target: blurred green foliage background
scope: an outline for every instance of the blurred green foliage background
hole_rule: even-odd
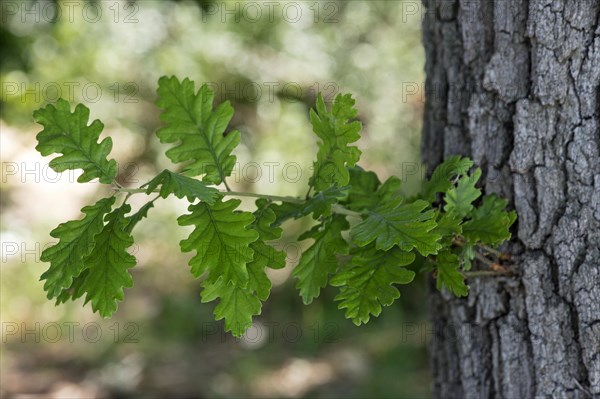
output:
[[[178,242],[190,232],[176,225],[176,217],[186,211],[184,200],[161,200],[135,232],[137,265],[133,272],[135,282],[113,319],[103,320],[80,300],[57,307],[45,297],[39,277],[47,267],[38,256],[52,240],[48,232],[61,222],[79,217],[79,208],[111,189],[94,184],[75,184],[76,174],[56,175],[34,149],[38,128],[31,118],[32,111],[61,96],[72,103],[84,102],[114,140],[113,156],[119,161],[120,183],[137,187],[163,168],[172,168],[154,133],[160,123],[154,102],[158,77],[172,74],[212,85],[219,101],[230,100],[236,112],[231,127],[242,131],[242,143],[235,152],[239,164],[229,182],[234,190],[289,195],[303,195],[317,147],[307,115],[319,90],[330,102],[337,93],[353,93],[363,126],[361,167],[376,171],[382,180],[392,173],[402,178],[407,194],[420,185],[419,142],[422,113],[423,52],[420,40],[421,4],[417,1],[246,1],[71,1],[2,1],[0,33],[1,59],[0,135],[2,170],[0,207],[2,244],[1,289],[2,349],[0,353],[0,393],[2,397],[79,398],[107,397],[122,398],[287,397],[408,398],[429,396],[426,345],[425,296],[422,281],[401,289],[402,297],[366,326],[355,327],[332,302],[337,290],[328,287],[311,306],[303,306],[289,275],[306,243],[297,241],[297,232],[311,221],[286,222],[281,247],[288,253],[287,268],[271,273],[274,288],[255,326],[243,340],[233,340],[212,317],[213,304],[200,304],[199,285],[188,272],[188,256],[180,253]]]

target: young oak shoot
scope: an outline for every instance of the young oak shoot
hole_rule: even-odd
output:
[[[63,99],[34,112],[34,118],[44,128],[37,136],[37,149],[42,155],[61,154],[50,161],[50,167],[59,172],[82,169],[78,182],[97,181],[117,187],[112,195],[82,209],[83,218],[61,224],[50,233],[59,242],[43,251],[41,259],[51,265],[41,276],[48,299],[56,299],[57,304],[83,297],[103,317],[110,317],[124,297],[124,289],[134,285],[129,271],[137,262],[126,250],[133,244],[132,232],[139,221],[147,217],[156,200],[173,195],[190,203],[188,213],[177,218],[179,225],[195,227],[190,236],[180,242],[181,251],[193,253],[189,263],[192,277],[201,278],[201,302],[219,301],[214,311],[216,320],[225,319],[225,329],[240,337],[251,325],[253,317],[261,313],[262,303],[268,299],[271,287],[266,268],[279,269],[285,267],[285,254],[269,244],[282,236],[281,224],[287,220],[311,216],[317,223],[298,238],[312,241],[292,273],[304,304],[310,304],[327,285],[339,287],[338,306],[357,325],[368,322],[401,295],[396,285],[412,283],[416,271],[433,271],[439,289],[446,289],[458,296],[466,296],[469,290],[464,277],[474,258],[487,259],[477,250],[484,247],[487,254],[511,237],[509,229],[516,219],[515,211],[506,211],[507,201],[494,194],[483,196],[477,184],[482,172],[467,158],[454,155],[438,166],[415,198],[404,198],[400,193],[401,180],[393,176],[382,183],[376,174],[357,166],[361,153],[353,144],[360,138],[361,125],[351,95],[338,95],[329,109],[322,96],[318,96],[315,109],[310,111],[310,119],[319,147],[306,198],[285,197],[232,191],[226,181],[237,161],[233,151],[241,139],[238,131],[225,132],[234,112],[228,101],[213,107],[214,92],[205,84],[197,91],[192,80],[163,77],[159,81],[157,105],[163,110],[161,118],[165,125],[156,132],[160,142],[172,145],[166,152],[168,159],[183,166],[181,174],[166,169],[138,188],[124,188],[116,182],[116,161],[108,159],[112,145],[110,137],[98,142],[103,125],[98,119],[89,124],[89,109],[80,103],[72,113],[69,103]],[[134,213],[127,201],[134,194],[153,195],[151,199]],[[257,197],[255,212],[239,210],[240,200],[225,197]],[[115,207],[116,197],[124,192],[125,198]],[[220,183],[227,189],[220,192]]]

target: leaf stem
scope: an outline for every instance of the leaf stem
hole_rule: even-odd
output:
[[[312,184],[311,186],[310,184],[307,192],[305,196],[305,198],[307,201],[310,197],[310,194],[312,190],[313,186],[312,188]]]
[[[301,199],[293,197],[272,195],[255,193],[246,192],[228,191],[220,191],[220,194],[224,196],[249,197],[256,198],[264,198],[270,201],[278,201],[301,204],[307,202]],[[143,193],[147,193],[147,189],[137,188],[121,188],[116,190],[120,192],[125,192],[130,194]],[[151,191],[154,193],[158,193],[159,189]]]
[[[356,217],[362,217],[363,214],[358,212],[352,211],[342,206],[337,204],[333,204],[332,209],[334,213],[335,213]]]
[[[125,197],[121,205],[122,206],[127,203],[128,199],[134,194],[132,193],[128,193]]]
[[[150,201],[149,202],[153,203],[162,196],[159,194]]]
[[[258,198],[263,198],[272,201],[278,201],[301,204],[306,202],[301,199],[293,197],[272,195],[255,193],[244,192],[228,191],[221,191],[220,193],[225,196],[247,197]]]
[[[140,193],[144,193],[147,191],[144,189],[140,188],[134,189],[136,188],[119,188],[115,191],[129,193],[133,194]],[[152,192],[159,192],[159,190],[156,190]]]
[[[307,202],[299,198],[287,196],[281,196],[247,192],[227,191],[220,191],[220,194],[224,196],[244,197],[257,198],[263,198],[272,201],[278,201],[297,204],[303,204]],[[350,210],[338,204],[334,204],[332,208],[334,213],[357,217],[362,217],[361,213]],[[132,195],[138,193],[147,193],[147,190],[140,188],[120,188],[115,191],[128,193],[127,198]],[[159,190],[158,190],[151,191],[158,194]]]

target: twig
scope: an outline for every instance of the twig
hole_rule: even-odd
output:
[[[496,264],[479,253],[478,252],[474,252],[474,254],[475,258],[484,263],[489,267],[492,268],[494,268]]]
[[[492,254],[498,258],[500,259],[502,258],[504,254],[501,252],[484,244],[477,244],[478,247],[487,252]]]

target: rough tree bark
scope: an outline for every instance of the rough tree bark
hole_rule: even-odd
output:
[[[470,295],[465,300],[431,292],[432,321],[435,333],[430,345],[430,357],[434,379],[433,393],[440,398],[600,398],[600,0],[469,0],[451,1],[425,0],[426,9],[423,27],[427,72],[425,117],[422,147],[423,161],[431,168],[453,153],[468,155],[485,170],[484,193],[496,192],[510,199],[518,214],[513,241],[503,249],[513,253],[519,277],[470,280]]]

